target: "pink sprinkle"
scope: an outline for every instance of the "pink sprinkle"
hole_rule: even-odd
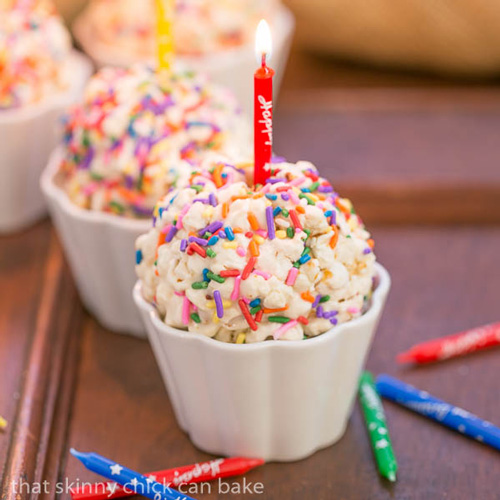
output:
[[[249,304],[251,302],[249,298],[245,297],[243,297],[242,300],[247,304]]]
[[[230,295],[231,300],[236,301],[239,297],[240,292],[240,288],[241,276],[237,276],[235,279],[234,283],[234,287],[231,296]]]
[[[296,279],[298,275],[298,268],[294,267],[292,267],[289,272],[286,280],[285,284],[290,286],[294,286]]]
[[[96,183],[90,183],[90,184],[84,187],[83,189],[83,193],[87,196],[89,196],[93,194],[96,190],[98,188],[98,184]]]
[[[293,320],[286,323],[284,324],[276,330],[273,334],[274,339],[277,340],[281,338],[288,330],[296,326],[299,323],[295,320]]]
[[[268,193],[270,189],[271,185],[270,182],[269,184],[265,184],[263,188],[260,191],[260,193],[264,194],[264,195]]]
[[[188,325],[189,321],[190,302],[188,298],[184,297],[183,301],[182,310],[182,321],[184,325]]]
[[[298,186],[303,183],[306,179],[306,178],[304,175],[303,177],[299,177],[294,179],[288,183],[289,185],[294,186]]]
[[[253,273],[261,276],[266,280],[268,280],[271,276],[272,275],[264,271],[258,270],[254,270]]]
[[[185,296],[185,293],[183,292],[174,291],[174,294],[178,296],[183,297]]]
[[[172,227],[172,225],[170,224],[166,226],[161,229],[161,233],[165,234],[169,234],[168,233]]]
[[[268,232],[262,229],[258,229],[258,230],[254,232],[265,239],[267,239],[268,235]]]
[[[289,191],[288,189],[288,193],[292,202],[296,205],[300,204],[300,200],[294,191],[290,189]]]
[[[242,257],[245,257],[246,255],[246,251],[242,246],[238,246],[236,250],[237,254]],[[235,300],[237,299],[232,299]]]
[[[349,307],[347,310],[348,313],[353,314],[357,314],[360,310],[359,308],[355,307]]]
[[[183,218],[191,206],[192,205],[188,204],[186,205],[185,205],[179,214],[177,222],[177,225],[178,229],[182,229],[183,227]]]

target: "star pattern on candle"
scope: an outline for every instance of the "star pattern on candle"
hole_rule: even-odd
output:
[[[388,441],[386,439],[382,439],[378,441],[377,441],[375,445],[376,448],[379,449],[383,449],[388,447],[389,445]]]
[[[120,475],[123,469],[123,467],[118,464],[115,464],[110,466],[111,474],[114,475]]]
[[[135,488],[137,487],[138,483],[138,482],[137,478],[134,477],[131,481],[132,486]]]
[[[146,477],[146,481],[149,485],[150,484],[157,481],[157,480],[156,476],[152,475],[150,475]]]

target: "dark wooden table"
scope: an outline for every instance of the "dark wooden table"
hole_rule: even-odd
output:
[[[344,194],[350,195],[375,235],[377,257],[391,271],[393,286],[367,365],[374,373],[389,373],[500,424],[499,349],[424,368],[400,368],[394,362],[395,355],[417,342],[500,319],[498,302],[500,233],[500,191],[499,159],[500,91],[495,83],[460,83],[325,65],[323,60],[297,55],[292,62],[276,118],[276,151],[293,160],[304,158],[313,160]],[[97,479],[67,453],[70,447],[98,451],[143,472],[205,460],[210,457],[196,449],[177,425],[148,342],[107,332],[82,309],[48,220],[25,232],[0,239],[0,412],[9,422],[8,430],[0,435],[1,500],[69,498],[54,491],[57,482]],[[357,405],[346,433],[339,443],[300,462],[289,464],[268,464],[246,475],[246,481],[264,483],[264,498],[369,499],[499,499],[500,458],[499,453],[388,403],[386,409],[400,468],[397,484],[391,486],[378,478],[360,411]],[[50,484],[47,495],[14,494],[9,486],[20,479],[29,483],[46,480]],[[211,495],[193,495],[200,498],[226,498],[214,490]]]

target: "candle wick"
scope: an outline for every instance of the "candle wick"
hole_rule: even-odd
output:
[[[266,67],[266,53],[262,53],[262,55],[261,64],[263,68]]]

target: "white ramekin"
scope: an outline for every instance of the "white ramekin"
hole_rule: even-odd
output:
[[[2,178],[0,185],[0,234],[22,229],[43,216],[47,210],[39,186],[40,175],[47,162],[51,152],[59,141],[58,127],[60,118],[66,108],[80,97],[86,82],[92,73],[92,64],[86,57],[75,51],[71,56],[70,65],[71,85],[67,91],[50,97],[39,103],[16,109],[0,111],[0,174]]]
[[[138,236],[148,231],[151,224],[150,220],[136,220],[105,213],[86,210],[74,205],[63,190],[56,184],[55,179],[63,152],[59,147],[53,153],[41,179],[41,186],[53,220],[61,240],[83,302],[87,309],[108,329],[116,332],[129,334],[139,337],[145,337],[145,330],[132,297],[132,291],[137,278],[135,274],[135,241]]]
[[[340,325],[317,337],[302,341],[269,341],[245,345],[229,344],[167,326],[159,317],[155,308],[142,297],[140,281],[134,287],[134,299],[141,313],[179,424],[199,449],[217,455],[261,457],[268,461],[291,461],[301,459],[339,440],[344,432],[353,407],[359,376],[363,366],[390,287],[389,273],[377,263],[377,278],[370,308],[362,317]]]
[[[232,89],[239,101],[244,112],[251,117],[253,113],[253,75],[257,67],[253,42],[242,47],[197,57],[180,56],[178,60],[183,65],[209,75],[214,82]],[[139,62],[133,55],[116,47],[105,44],[96,39],[87,11],[84,11],[76,20],[73,26],[73,30],[76,38],[85,51],[94,61],[98,67],[109,66],[120,66],[127,67],[135,62]],[[286,64],[295,27],[295,20],[290,10],[284,6],[280,6],[273,21],[273,52],[271,65],[276,72],[274,83],[275,96],[277,95]]]

